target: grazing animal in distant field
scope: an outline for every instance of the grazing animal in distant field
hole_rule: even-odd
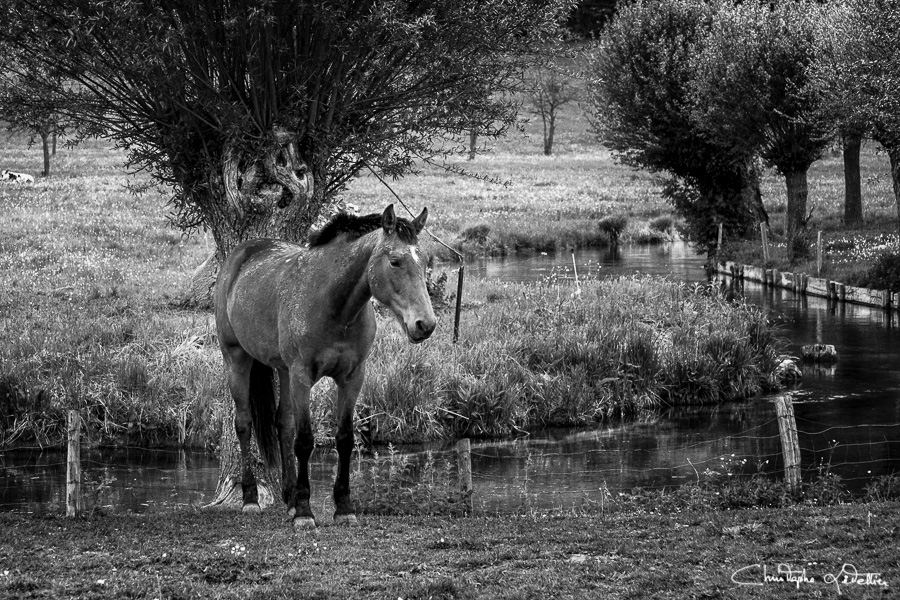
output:
[[[5,181],[23,183],[34,183],[35,181],[33,176],[29,174],[13,172],[4,169],[0,175],[0,181]]]
[[[350,460],[354,444],[353,411],[363,383],[366,362],[377,331],[372,296],[396,316],[410,343],[426,341],[436,327],[436,319],[426,286],[426,264],[417,248],[417,237],[426,223],[427,209],[412,221],[396,217],[391,204],[380,214],[361,216],[338,213],[322,230],[311,236],[308,247],[271,239],[250,240],[236,247],[221,265],[215,289],[215,314],[219,342],[228,372],[228,383],[235,402],[235,426],[242,458],[243,512],[259,512],[257,483],[251,467],[251,426],[255,431],[260,453],[269,465],[275,464],[280,449],[283,496],[296,529],[317,527],[310,506],[308,462],[314,441],[309,402],[311,388],[322,376],[332,377],[337,387],[337,401],[334,413],[337,424],[335,439],[339,462],[334,489],[335,523],[356,524],[356,515],[349,488]],[[277,373],[281,398],[275,399],[273,377]]]

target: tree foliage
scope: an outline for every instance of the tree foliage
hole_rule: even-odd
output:
[[[10,0],[0,10],[5,45],[32,56],[81,87],[69,97],[66,110],[89,126],[89,132],[109,137],[129,151],[129,162],[173,189],[172,206],[181,227],[210,226],[222,253],[239,240],[260,234],[299,240],[322,209],[366,166],[392,178],[411,173],[420,161],[433,162],[462,149],[476,114],[478,135],[497,137],[515,123],[518,106],[512,94],[522,90],[524,71],[542,58],[533,51],[551,38],[570,7],[566,0],[525,0],[512,9],[503,0],[345,1],[313,2],[293,0]]]
[[[733,152],[730,143],[710,138],[696,118],[692,82],[694,75],[691,60],[698,53],[716,14],[716,5],[685,0],[638,0],[621,9],[613,22],[607,26],[597,48],[589,57],[592,80],[589,90],[589,101],[595,129],[601,141],[624,163],[671,175],[664,192],[687,221],[689,237],[703,249],[713,249],[718,226],[721,222],[730,234],[744,234],[757,220],[766,219],[759,198],[752,155]]]
[[[51,70],[38,63],[31,61],[29,56],[14,52],[0,45],[0,64],[6,65],[0,72],[0,120],[6,121],[8,130],[28,133],[33,143],[35,136],[41,138],[44,163],[42,175],[46,178],[50,176],[51,137],[63,133],[74,125],[65,118],[59,109],[60,96],[50,90],[64,91],[67,87],[66,81]],[[29,72],[28,78],[22,78],[18,73]],[[29,81],[37,81],[39,85],[30,85]]]
[[[811,76],[821,97],[824,108],[846,135],[845,131],[868,133],[886,149],[890,160],[895,199],[900,219],[900,27],[900,0],[847,0],[830,10],[830,21],[825,38],[827,51],[811,70]]]
[[[785,228],[791,259],[802,258],[806,242],[807,171],[813,162],[820,158],[833,136],[832,123],[822,119],[814,86],[810,83],[809,70],[821,52],[820,6],[814,2],[801,0],[796,2],[749,2],[720,6],[703,48],[690,62],[695,73],[692,83],[697,99],[696,105],[697,118],[711,138],[731,147],[732,152],[740,156],[751,154],[760,156],[766,164],[775,168],[785,177],[787,188],[787,208]]]
[[[538,69],[536,74],[532,78],[533,87],[529,96],[530,103],[529,112],[541,118],[543,137],[543,154],[548,156],[552,154],[556,124],[560,109],[578,98],[578,90],[572,78],[562,72],[559,68],[550,67],[548,68]]]

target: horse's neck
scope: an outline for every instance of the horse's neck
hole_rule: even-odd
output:
[[[378,241],[378,233],[372,233],[361,237],[345,244],[339,244],[328,250],[340,254],[339,264],[348,266],[339,273],[333,273],[329,285],[329,297],[333,303],[332,311],[343,323],[354,321],[372,297],[368,276],[368,268],[370,259]]]

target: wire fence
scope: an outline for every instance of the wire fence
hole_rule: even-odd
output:
[[[759,474],[772,479],[783,479],[785,472],[783,438],[777,418],[760,418],[753,426],[736,425],[738,430],[721,435],[701,437],[681,433],[677,427],[663,428],[658,423],[563,433],[554,438],[528,437],[513,441],[471,443],[472,502],[476,510],[499,513],[516,511],[526,499],[532,507],[561,508],[586,500],[598,501],[636,490],[665,490],[690,483],[709,482]],[[161,450],[127,447],[113,450],[88,449],[82,452],[80,483],[83,509],[119,512],[200,507],[212,499],[218,480],[218,460],[208,453],[166,449]],[[850,493],[860,495],[879,478],[900,473],[900,422],[837,425],[798,416],[796,423],[802,481],[809,482],[825,476],[837,478]],[[66,512],[66,454],[60,451],[22,448],[0,453],[0,511],[41,512]],[[330,495],[336,464],[336,453],[330,448],[316,450],[310,464],[313,506],[330,511]],[[457,450],[452,445],[428,449],[432,459],[457,464]],[[425,459],[425,451],[399,450],[405,464],[414,471]],[[368,469],[374,459],[371,451],[364,451],[363,456],[354,458],[353,469]],[[378,454],[383,461],[390,454],[382,448]]]

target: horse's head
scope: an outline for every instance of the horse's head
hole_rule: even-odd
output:
[[[369,262],[368,271],[369,284],[374,297],[392,311],[404,329],[410,342],[419,343],[427,339],[432,333],[436,325],[436,319],[426,285],[425,275],[426,263],[417,245],[417,237],[423,228],[427,218],[427,209],[423,209],[422,213],[411,222],[397,218],[391,204],[382,213],[382,234]]]

